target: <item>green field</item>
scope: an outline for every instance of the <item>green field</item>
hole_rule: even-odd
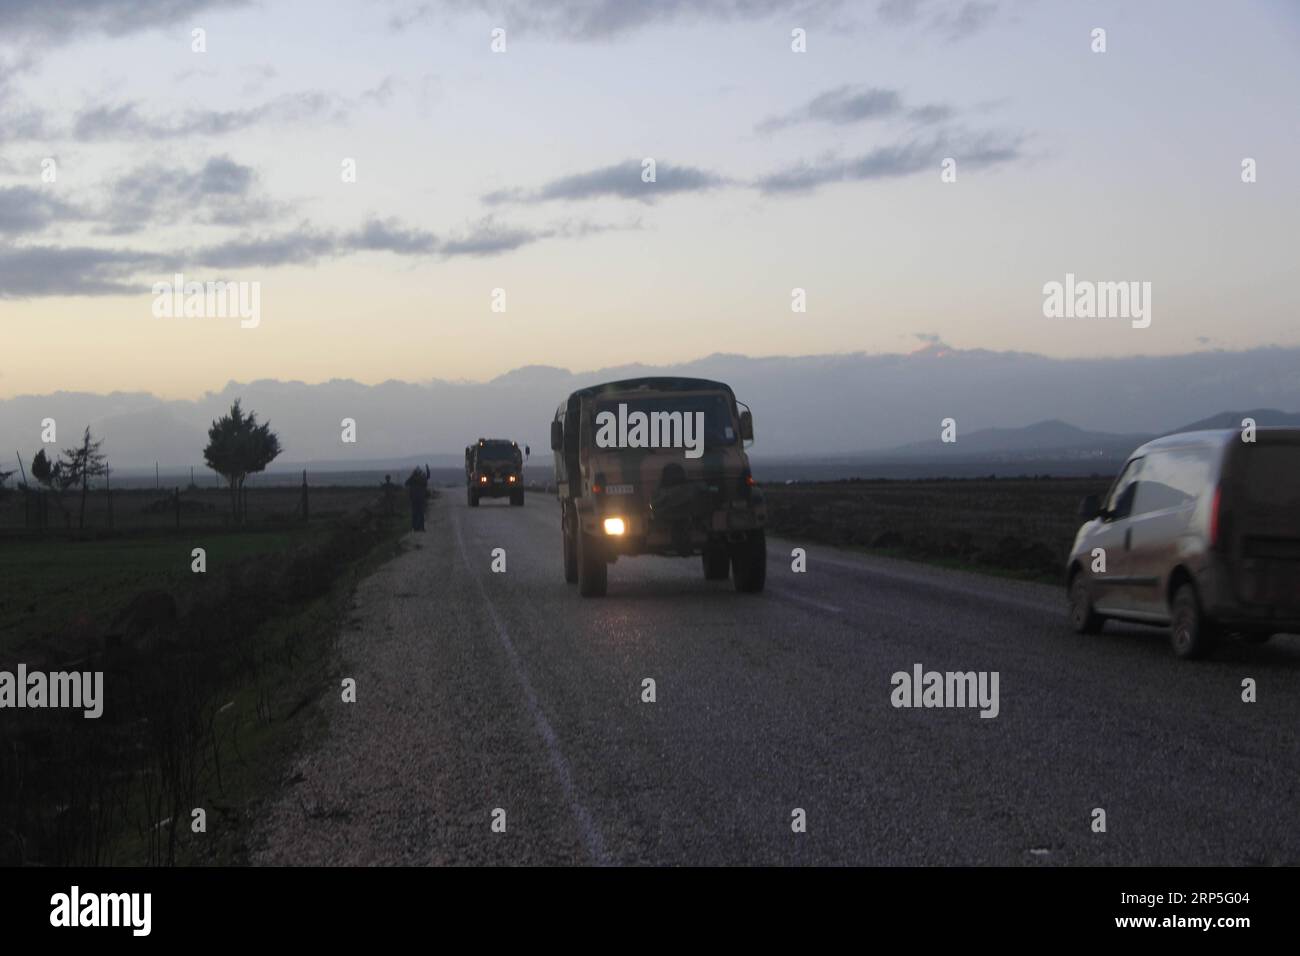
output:
[[[331,490],[332,514],[305,522],[267,517],[245,529],[21,534],[0,538],[0,669],[22,662],[30,669],[103,671],[105,698],[102,718],[90,721],[73,711],[21,710],[6,712],[0,738],[0,866],[126,863],[245,862],[251,809],[277,782],[321,712],[309,705],[337,687],[330,673],[331,650],[356,580],[393,553],[405,526],[405,507],[389,512],[373,488]],[[169,612],[161,622],[113,627],[120,610],[145,595],[161,596]],[[194,835],[187,824],[195,806],[209,813],[209,832]],[[191,550],[206,549],[206,573],[191,571]]]
[[[95,637],[136,593],[152,588],[172,592],[183,610],[208,581],[259,556],[293,551],[319,542],[328,530],[321,525],[313,525],[284,530],[137,535],[83,540],[55,538],[0,541],[0,661],[30,642],[64,644]],[[206,551],[207,577],[191,571],[191,551],[199,546]]]

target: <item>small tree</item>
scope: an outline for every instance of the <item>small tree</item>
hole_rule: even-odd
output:
[[[261,471],[281,453],[281,447],[278,438],[270,429],[269,422],[258,424],[255,413],[243,414],[240,400],[235,400],[230,413],[213,422],[209,430],[209,442],[203,453],[206,464],[229,482],[232,499],[232,516],[237,523],[241,520],[240,505],[240,493],[247,475]]]
[[[80,485],[81,491],[78,527],[83,529],[87,494],[90,479],[103,476],[106,471],[106,459],[99,451],[103,440],[94,440],[88,425],[84,431],[82,445],[64,450],[63,460],[59,463],[67,476],[69,487]]]
[[[67,473],[64,461],[52,460],[46,455],[45,450],[41,448],[33,458],[31,467],[32,477],[44,488],[50,492],[64,518],[65,524],[70,527],[69,517],[63,504],[62,495],[74,483],[72,477]]]

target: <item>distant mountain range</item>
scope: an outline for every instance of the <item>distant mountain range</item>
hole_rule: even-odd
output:
[[[1065,459],[1104,460],[1127,456],[1134,448],[1161,435],[1208,429],[1240,428],[1244,419],[1249,418],[1260,426],[1300,427],[1300,413],[1289,413],[1274,409],[1223,412],[1179,427],[1150,433],[1116,433],[1088,431],[1059,420],[1043,421],[1019,428],[993,428],[977,430],[967,435],[958,434],[956,443],[946,443],[939,439],[905,444],[891,449],[861,452],[851,458],[864,461],[906,461],[947,459],[1012,460],[1029,462],[1036,459],[1055,460]]]
[[[0,471],[16,468],[16,453],[27,463],[41,446],[41,421],[56,419],[59,449],[73,444],[86,424],[101,438],[114,471],[203,469],[201,454],[209,424],[237,398],[275,429],[285,450],[273,470],[406,468],[427,461],[434,467],[460,467],[464,445],[481,436],[510,438],[532,446],[534,465],[545,466],[549,457],[549,422],[557,406],[573,388],[645,374],[697,376],[725,380],[753,410],[757,440],[752,450],[755,462],[1016,459],[1026,461],[1108,459],[1180,424],[1237,424],[1250,408],[1259,421],[1295,424],[1300,416],[1271,409],[1300,409],[1300,348],[1271,347],[1238,352],[1208,351],[1173,356],[1061,359],[1026,353],[954,349],[937,342],[910,354],[759,357],[720,354],[670,366],[629,365],[580,373],[546,366],[521,367],[487,382],[446,381],[361,383],[339,379],[316,384],[270,380],[234,383],[194,399],[162,399],[145,392],[94,393],[65,391],[0,399]],[[957,444],[938,447],[942,420],[957,419]],[[343,418],[357,421],[357,443],[341,442]]]

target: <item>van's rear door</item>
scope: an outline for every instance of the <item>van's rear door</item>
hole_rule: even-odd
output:
[[[1230,473],[1225,484],[1220,526],[1232,561],[1233,586],[1239,599],[1250,604],[1268,604],[1279,610],[1300,611],[1300,429],[1260,429],[1254,442],[1237,442],[1230,457]]]

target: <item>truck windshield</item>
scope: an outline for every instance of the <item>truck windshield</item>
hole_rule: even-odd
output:
[[[507,445],[485,445],[478,448],[477,456],[480,461],[504,462],[513,462],[519,453],[515,447]]]
[[[704,448],[713,448],[734,445],[738,440],[728,396],[720,393],[710,394],[680,395],[664,394],[651,397],[633,397],[601,400],[595,405],[591,427],[595,433],[595,416],[607,411],[618,417],[621,406],[626,406],[627,417],[637,412],[645,414],[652,427],[662,431],[675,430],[681,427],[677,419],[665,419],[663,415],[684,417],[701,411],[704,416]]]

